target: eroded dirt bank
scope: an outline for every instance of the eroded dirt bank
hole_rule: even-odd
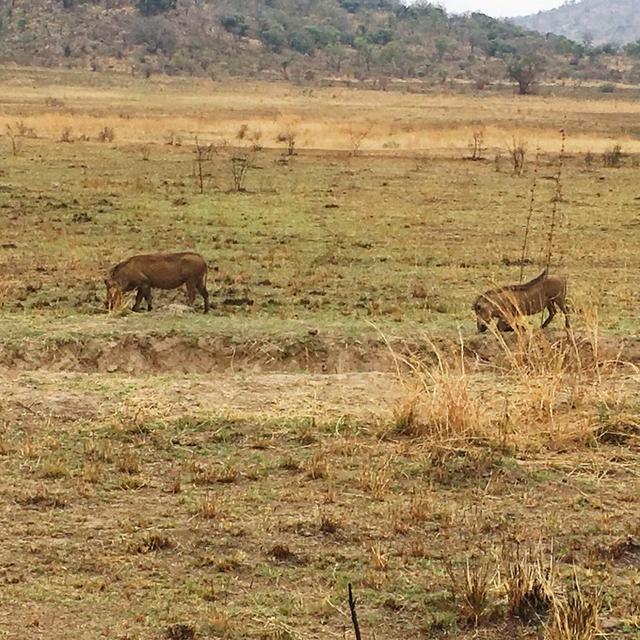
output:
[[[118,336],[42,337],[10,341],[0,344],[0,369],[5,373],[42,370],[78,372],[119,373],[134,375],[154,373],[200,373],[245,371],[262,372],[300,372],[335,374],[354,372],[394,372],[406,358],[417,356],[424,362],[437,363],[439,357],[449,361],[459,360],[462,348],[465,364],[471,368],[495,365],[499,366],[508,359],[507,349],[515,350],[519,348],[514,336],[506,337],[506,347],[492,335],[468,338],[462,347],[458,336],[440,337],[433,341],[368,337],[363,339],[343,338],[328,335],[288,336],[269,336],[240,340],[231,336],[213,334],[194,336],[180,334],[152,335],[137,333],[125,333]],[[575,344],[561,332],[547,335],[545,349],[567,349],[584,361],[640,363],[640,338],[601,337],[597,342],[585,336],[575,335]]]

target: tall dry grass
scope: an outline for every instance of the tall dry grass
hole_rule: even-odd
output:
[[[601,351],[601,340],[596,313],[589,318],[578,336],[571,331],[559,334],[543,331],[531,324],[520,325],[514,333],[504,334],[494,328],[484,344],[491,354],[488,361],[481,361],[476,347],[460,338],[458,345],[439,346],[425,336],[425,355],[402,356],[395,354],[399,379],[405,391],[394,412],[394,431],[398,434],[422,439],[427,443],[456,446],[486,443],[521,450],[537,447],[589,446],[595,444],[601,411],[606,398],[616,397],[616,407],[623,408],[631,393],[622,372],[631,367],[619,357],[605,358]]]

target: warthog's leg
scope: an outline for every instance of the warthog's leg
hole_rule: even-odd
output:
[[[133,312],[137,312],[140,310],[140,306],[144,296],[142,289],[143,288],[138,288],[137,290],[135,302],[132,308]]]
[[[546,320],[542,323],[542,328],[546,328],[550,323],[553,319],[556,314],[556,312],[555,305],[553,301],[551,301],[548,303],[546,308],[549,314]]]
[[[205,285],[203,281],[199,281],[196,286],[204,301],[204,314],[208,313],[209,309],[209,295]]]
[[[152,310],[152,302],[151,287],[148,285],[142,285],[140,288],[145,299],[147,304],[147,310],[150,311]]]
[[[189,281],[186,283],[187,295],[187,303],[191,306],[194,302],[196,294],[196,288],[194,283]]]

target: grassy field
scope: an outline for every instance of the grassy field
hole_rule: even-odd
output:
[[[639,422],[638,389],[640,284],[637,102],[600,95],[589,98],[441,95],[158,79],[148,80],[73,72],[4,69],[0,71],[0,271],[0,465],[3,481],[0,638],[213,638],[278,640],[352,637],[346,583],[354,584],[363,638],[545,638],[551,640],[640,637]],[[476,336],[471,306],[475,294],[494,284],[518,281],[525,223],[533,214],[523,277],[535,276],[544,264],[555,210],[551,269],[569,277],[574,333],[528,331],[521,337]],[[108,266],[136,252],[196,249],[209,260],[213,311],[207,316],[184,309],[184,292],[158,293],[153,313],[105,313],[103,279]],[[215,146],[203,166],[202,194],[194,161],[195,139]],[[526,171],[514,176],[509,150],[514,140],[527,148]],[[562,632],[565,613],[582,615],[585,634]],[[483,160],[468,160],[473,131],[484,132]],[[601,153],[621,144],[621,167],[604,168]],[[243,191],[234,190],[233,165],[247,167]],[[293,134],[296,154],[288,156],[279,134]],[[560,160],[560,127],[566,130],[566,156]],[[570,592],[575,579],[582,589],[580,599]]]

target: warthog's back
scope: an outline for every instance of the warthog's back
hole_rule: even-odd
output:
[[[181,253],[168,253],[146,254],[134,256],[116,266],[114,270],[114,275],[126,276],[127,280],[133,283],[144,283],[156,288],[171,289],[176,288],[187,282],[201,278],[207,272],[207,264],[203,257],[196,253],[185,252]]]
[[[564,298],[566,291],[566,279],[562,277],[545,275],[544,277],[539,277],[530,282],[520,285],[513,285],[507,286],[487,292],[485,296],[492,301],[493,305],[504,311],[521,314],[530,315],[539,313],[551,302]]]

